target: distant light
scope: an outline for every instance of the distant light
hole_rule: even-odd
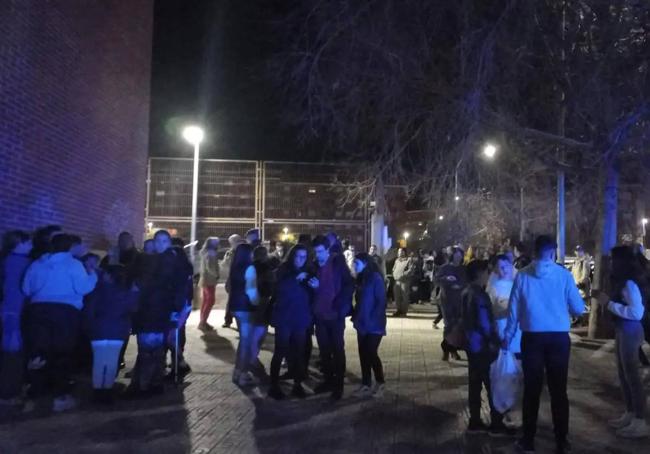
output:
[[[407,240],[409,238],[410,234],[408,231],[405,231],[403,234],[404,239]]]
[[[455,201],[459,201],[460,199],[460,197],[459,196],[455,196]]]
[[[493,158],[495,156],[497,149],[495,145],[487,143],[489,144],[486,144],[483,150],[484,155],[489,158]]]
[[[442,215],[441,215],[437,218],[442,221],[443,219],[444,221],[444,216]]]
[[[152,223],[154,222],[149,222],[147,225],[149,229],[152,229],[154,224]]]
[[[203,141],[204,137],[204,133],[203,129],[197,126],[192,125],[185,127],[182,133],[183,138],[187,141],[193,145],[198,145]]]
[[[288,234],[289,230],[288,227],[284,227],[283,230],[283,232],[285,235]]]
[[[642,224],[646,225],[647,223],[648,225],[648,218],[643,218],[642,220]]]
[[[422,226],[424,224],[422,222],[418,222],[418,226]]]
[[[315,194],[316,193],[316,189],[312,188],[311,188],[307,191],[311,194]]]

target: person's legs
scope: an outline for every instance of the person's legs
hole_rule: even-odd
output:
[[[563,445],[567,440],[569,428],[569,404],[567,390],[568,372],[570,352],[570,339],[568,333],[545,333],[544,360],[546,368],[547,380],[551,403],[551,409],[556,442]]]
[[[396,314],[401,315],[401,311],[403,306],[403,300],[405,296],[402,291],[402,286],[400,282],[399,281],[395,281],[393,287],[394,298],[396,307]]]
[[[112,389],[116,377],[120,350],[124,341],[116,340],[96,340],[91,342],[93,351],[93,389]]]
[[[51,304],[50,313],[51,318],[55,331],[52,337],[52,362],[51,360],[54,394],[56,396],[67,396],[70,392],[70,376],[74,361],[73,357],[81,329],[81,312],[72,306],[64,304]]]
[[[481,361],[480,354],[476,353],[470,353],[468,350],[467,354],[468,360],[468,404],[470,417],[469,424],[472,425],[479,424],[481,421],[480,410],[481,412],[481,402],[482,380]]]
[[[225,312],[223,328],[229,327],[232,325],[233,319],[233,313],[230,308],[229,300],[227,301]]]
[[[374,373],[374,377],[377,384],[382,384],[385,382],[382,362],[378,354],[378,349],[381,342],[383,336],[376,334],[367,334],[368,340],[368,352],[370,365]]]
[[[319,321],[316,322],[316,336],[318,344],[325,382],[329,385],[332,385],[333,379],[333,339],[331,338],[332,334],[326,321]]]
[[[29,394],[33,397],[37,397],[46,393],[50,389],[49,376],[52,368],[51,364],[52,356],[52,344],[51,340],[56,330],[49,316],[47,304],[37,304],[29,304],[26,308],[27,319],[25,339],[27,343],[27,374],[30,385]]]
[[[250,357],[251,365],[255,366],[259,365],[262,370],[263,366],[259,360],[259,354],[261,350],[262,345],[267,333],[267,326],[260,324],[253,324],[251,328],[251,342],[250,346],[251,350]]]
[[[14,314],[4,313],[2,316],[2,350],[0,354],[1,359],[0,364],[0,399],[5,400],[19,398],[21,394],[23,379],[23,370],[24,366],[23,361],[23,346],[19,314]]]
[[[330,328],[333,345],[333,366],[334,392],[343,393],[345,371],[346,369],[346,362],[344,336],[345,324],[345,320],[335,320],[330,322]]]
[[[369,343],[368,334],[364,335],[358,332],[357,331],[358,350],[359,354],[360,364],[362,375],[362,385],[370,387],[372,383],[371,382],[371,365],[369,359]]]
[[[402,305],[399,310],[402,315],[406,316],[408,312],[410,303],[411,293],[411,285],[407,282],[400,282],[402,297]]]
[[[131,383],[131,388],[136,391],[146,391],[153,390],[157,391],[161,389],[164,371],[165,333],[150,332],[146,333],[137,333],[138,352],[135,366],[133,371]]]
[[[617,359],[619,359],[619,367],[621,382],[626,400],[627,411],[634,413],[634,417],[638,419],[645,419],[646,396],[639,372],[639,363],[637,357],[638,351],[643,341],[643,330],[641,325],[636,323],[626,323],[624,330],[617,330]]]
[[[305,379],[306,366],[305,361],[305,348],[307,344],[307,337],[312,337],[303,329],[292,329],[291,332],[287,355],[288,355],[289,371],[296,385],[300,383]]]
[[[523,333],[522,340],[522,366],[524,377],[523,418],[523,442],[532,444],[535,438],[540,398],[543,384],[544,366],[544,341],[542,333]]]
[[[280,327],[275,327],[275,342],[274,351],[270,366],[270,373],[271,385],[279,385],[279,373],[281,368],[282,360],[288,356],[290,352],[290,346],[289,342],[291,333],[289,329]]]
[[[626,381],[624,366],[624,359],[625,353],[623,350],[623,339],[624,334],[621,330],[617,328],[616,331],[615,347],[618,377],[620,382],[621,392],[625,406],[627,412],[632,413],[634,409],[630,389]]]
[[[206,327],[209,315],[215,303],[215,292],[216,286],[203,286],[202,289],[202,301],[200,311],[200,318],[199,327]]]

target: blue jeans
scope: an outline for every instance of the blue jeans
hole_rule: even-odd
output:
[[[236,373],[244,373],[249,371],[254,358],[252,357],[254,349],[253,345],[254,339],[253,333],[252,314],[251,312],[241,311],[232,312],[237,322],[239,331],[239,342],[236,355],[235,370]]]

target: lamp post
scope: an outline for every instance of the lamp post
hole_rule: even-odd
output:
[[[403,237],[405,242],[405,246],[407,246],[408,240],[409,236],[410,238],[410,233],[407,231],[406,231],[403,233]]]
[[[195,261],[196,239],[197,207],[198,203],[198,181],[199,159],[199,148],[204,136],[203,128],[193,125],[185,127],[182,133],[184,139],[194,146],[193,172],[192,195],[192,209],[190,242],[191,244],[191,254],[193,265]]]

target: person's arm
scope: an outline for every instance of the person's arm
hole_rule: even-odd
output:
[[[257,286],[257,274],[255,269],[253,265],[250,265],[245,272],[245,291],[252,305],[257,305],[259,302],[259,294]]]
[[[374,273],[373,280],[373,287],[374,301],[373,314],[378,311],[381,312],[386,310],[386,290],[385,292],[383,277],[378,273]]]
[[[493,339],[493,329],[489,312],[491,310],[488,295],[486,294],[481,295],[475,296],[473,303],[475,307],[476,325],[478,330],[484,339]]]
[[[577,317],[583,314],[585,309],[584,301],[580,295],[579,291],[572,276],[568,271],[564,271],[566,276],[567,296],[569,311],[572,316]]]
[[[630,320],[642,320],[644,313],[644,308],[641,293],[636,283],[628,280],[623,291],[623,298],[626,304],[623,304],[612,301],[608,302],[607,307],[609,311],[622,318]]]
[[[33,287],[33,278],[35,262],[34,261],[27,269],[23,278],[21,285],[21,289],[23,294],[27,297],[32,296],[34,292]]]
[[[517,329],[519,322],[518,318],[520,310],[520,306],[523,301],[520,288],[522,275],[518,274],[515,279],[510,295],[508,305],[508,319],[506,327],[504,331],[504,338],[502,341],[502,348],[507,349]]]
[[[75,260],[72,264],[71,274],[73,289],[78,295],[85,295],[93,291],[97,283],[97,276],[96,272],[87,273],[85,269],[81,263]]]

